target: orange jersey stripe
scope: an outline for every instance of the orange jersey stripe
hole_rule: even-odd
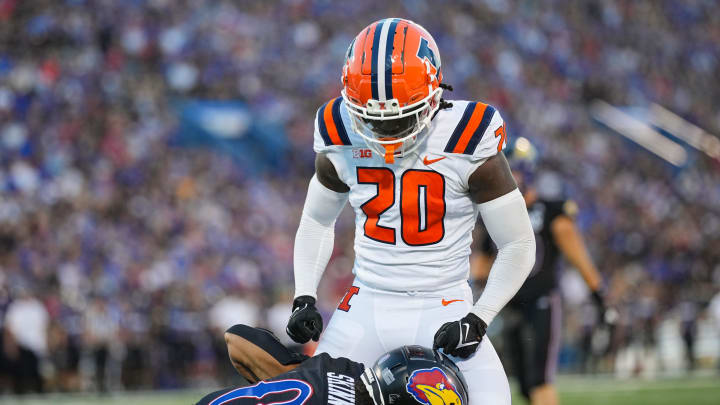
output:
[[[323,117],[329,137],[334,145],[344,145],[339,136],[338,130],[332,115],[332,110],[334,103],[339,102],[337,98],[330,101],[326,106],[323,112]]]
[[[475,131],[479,126],[485,111],[487,104],[480,103],[478,102],[468,123],[462,133],[454,149],[453,148],[453,153],[463,153],[467,146]]]

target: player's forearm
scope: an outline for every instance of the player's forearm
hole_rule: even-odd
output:
[[[582,247],[578,248],[569,249],[569,254],[565,253],[566,257],[571,264],[577,268],[584,280],[592,291],[597,291],[601,286],[601,278],[598,271],[592,262],[583,245]]]
[[[567,218],[557,218],[552,225],[552,230],[555,241],[561,251],[566,258],[579,272],[591,290],[595,291],[599,289],[601,285],[601,278],[598,271],[594,265],[581,236],[571,219]]]
[[[519,191],[516,189],[501,197],[479,205],[480,213],[490,236],[498,247],[498,253],[490,271],[486,286],[482,294],[471,311],[478,316],[488,325],[497,314],[518,291],[531,271],[535,261],[535,239],[525,203]]]
[[[296,234],[293,259],[295,283],[295,297],[306,295],[316,297],[317,287],[332,253],[334,242],[334,223],[348,199],[347,193],[338,193],[324,187],[314,175],[310,183],[300,223]]]

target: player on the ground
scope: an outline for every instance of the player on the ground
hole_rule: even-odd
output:
[[[317,153],[315,174],[311,180],[296,237],[294,255],[295,298],[287,332],[297,343],[319,338],[323,322],[315,306],[317,287],[333,249],[335,220],[348,200],[356,213],[354,281],[332,318],[316,350],[366,363],[373,360],[388,349],[409,343],[435,347],[452,356],[467,378],[471,402],[480,398],[495,405],[511,404],[508,380],[491,342],[483,338],[488,324],[520,287],[534,264],[535,240],[524,202],[502,152],[506,142],[506,127],[497,109],[484,103],[464,101],[445,102],[441,97],[445,88],[439,51],[431,35],[418,24],[404,19],[390,18],[373,23],[359,33],[349,46],[342,72],[343,95],[327,102],[317,112],[314,149]],[[479,213],[500,251],[483,294],[475,303],[468,283],[471,234]]]
[[[547,200],[539,198],[532,181],[533,171],[537,153],[533,145],[525,138],[518,138],[511,149],[509,156],[513,175],[524,196],[535,233],[537,251],[535,264],[530,275],[517,293],[510,301],[503,312],[505,329],[503,342],[508,346],[507,352],[512,360],[522,393],[534,405],[554,405],[558,403],[558,397],[553,382],[561,340],[561,306],[557,275],[558,261],[561,253],[579,271],[592,292],[593,302],[597,305],[599,318],[605,319],[605,308],[601,292],[602,280],[589,255],[574,221],[578,208],[572,200]],[[490,238],[486,237],[479,245],[478,254],[472,258],[473,276],[477,279],[485,279],[490,270],[495,249]]]
[[[230,359],[237,371],[250,382],[250,386],[229,388],[206,395],[197,405],[256,405],[260,403],[268,404],[317,405],[413,405],[468,405],[466,386],[462,374],[454,363],[439,352],[418,346],[404,346],[384,354],[373,366],[365,367],[361,364],[344,358],[333,358],[324,353],[311,357],[290,351],[269,331],[244,325],[234,325],[225,334]]]

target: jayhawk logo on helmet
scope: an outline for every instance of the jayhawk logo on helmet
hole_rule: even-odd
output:
[[[429,405],[464,405],[455,387],[449,380],[446,374],[439,368],[436,367],[431,369],[422,369],[414,371],[411,375],[406,386],[407,392],[411,394],[419,403]]]
[[[418,146],[418,140],[429,126],[432,117],[439,107],[442,90],[440,85],[442,78],[440,53],[432,36],[421,26],[411,21],[398,18],[388,18],[373,23],[361,31],[351,43],[347,51],[341,79],[343,84],[342,95],[352,119],[353,129],[364,138],[370,147],[385,158],[387,163],[394,163],[394,156],[404,156]]]

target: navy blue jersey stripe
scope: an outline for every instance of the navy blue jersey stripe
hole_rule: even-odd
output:
[[[473,113],[476,107],[477,102],[469,102],[465,110],[461,119],[453,132],[447,145],[444,151],[452,153],[459,140]]]
[[[326,146],[329,146],[333,144],[328,132],[323,115],[325,109],[328,103],[326,103],[318,110],[316,119],[317,119],[319,131],[322,138]]]
[[[479,125],[473,134],[463,154],[473,155],[475,149],[479,143],[488,127],[489,126],[495,111],[494,107],[488,105],[485,110],[481,121]]]
[[[371,88],[372,98],[376,100],[380,99],[379,98],[378,79],[378,60],[377,55],[380,42],[381,30],[384,20],[376,24],[374,35],[372,48],[371,63]]]
[[[395,33],[398,23],[398,19],[393,19],[391,24],[389,28],[387,40],[386,44],[385,67],[385,89],[386,99],[389,100],[393,98],[392,87],[392,63],[393,45]]]
[[[332,111],[332,117],[335,125],[337,129],[338,135],[343,145],[351,145],[348,135],[346,131],[341,117],[340,110],[340,105],[342,101],[342,97],[338,97],[333,104]]]

